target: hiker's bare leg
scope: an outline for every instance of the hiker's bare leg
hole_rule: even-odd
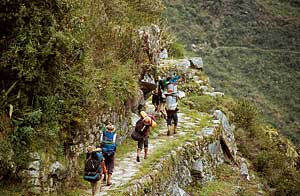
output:
[[[95,194],[95,190],[96,186],[95,182],[90,182],[90,183],[92,187],[92,195],[94,196]]]
[[[104,173],[103,177],[104,175],[103,180],[104,181],[106,182],[106,179],[107,173]]]
[[[167,135],[168,137],[170,134],[170,127],[172,126],[168,125],[167,128],[168,128]]]
[[[161,111],[161,104],[160,102],[157,106],[157,112],[160,113]]]
[[[161,114],[164,119],[168,118],[167,117],[167,115],[162,111],[161,110]]]
[[[178,133],[176,132],[177,128],[177,125],[174,125],[174,134]]]
[[[101,186],[102,176],[99,181],[96,182],[95,189],[95,194],[98,194],[101,190]]]
[[[113,183],[111,183],[111,178],[112,174],[110,172],[107,177],[107,186],[109,186]]]
[[[160,111],[164,119],[167,119],[167,113],[164,109],[164,104],[163,102],[160,110]]]
[[[144,148],[144,159],[147,159],[148,148]]]
[[[103,178],[102,176],[101,178],[98,182],[99,184],[98,191],[100,194],[101,190],[102,186],[101,186]]]
[[[176,111],[173,115],[174,123],[174,134],[176,134],[178,121],[178,116]]]

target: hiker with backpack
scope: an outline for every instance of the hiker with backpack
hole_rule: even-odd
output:
[[[154,116],[150,115],[143,111],[141,111],[140,114],[141,118],[137,121],[135,125],[134,130],[131,135],[131,136],[134,140],[138,142],[137,147],[137,152],[136,161],[139,162],[140,162],[140,154],[144,146],[144,159],[147,159],[148,149],[148,139],[151,128],[152,126],[152,128],[156,127],[156,124]]]
[[[158,88],[156,88],[156,89],[152,91],[152,104],[153,104],[155,108],[155,112],[160,112],[158,111],[159,101],[160,103],[160,98],[158,92]]]
[[[92,187],[92,194],[93,196],[99,192],[100,192],[101,188],[101,183],[103,170],[104,164],[104,158],[101,152],[101,150],[100,148],[96,148],[93,146],[88,146],[87,149],[85,166],[84,173],[84,179],[90,182],[90,183]]]
[[[157,92],[158,96],[159,104],[158,103],[157,112],[165,119],[166,119],[166,115],[164,111],[164,108],[165,100],[162,95],[163,95],[164,90],[166,86],[166,80],[164,79],[160,79],[158,83],[158,94]]]
[[[116,150],[116,144],[117,134],[116,134],[114,125],[111,123],[110,122],[102,132],[100,139],[100,147],[101,145],[103,155],[105,159],[105,165],[107,169],[107,171],[104,175],[104,179],[106,180],[106,185],[109,186],[112,184],[111,181],[111,177],[113,172],[114,166],[114,157]]]
[[[177,86],[175,82],[172,82],[170,78],[169,77],[169,81],[167,85],[167,92],[164,92],[163,95],[166,101],[165,106],[166,111],[167,115],[167,128],[168,126],[167,136],[170,136],[172,122],[172,120],[174,125],[173,128],[173,133],[176,134],[178,121],[178,114],[177,116],[178,108],[178,101],[179,97],[177,91]],[[176,80],[177,81],[179,78]]]

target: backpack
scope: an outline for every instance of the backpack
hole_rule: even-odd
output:
[[[175,83],[171,82],[170,81],[167,85],[167,92],[170,93],[177,93],[177,85]]]
[[[177,96],[175,95],[167,95],[166,98],[166,110],[175,111],[177,107]]]
[[[109,156],[114,154],[116,149],[116,133],[114,132],[109,132],[105,130],[106,131],[103,131],[101,138],[102,147],[102,151],[105,155]]]
[[[84,174],[84,179],[92,182],[100,180],[102,171],[102,169],[100,165],[100,161],[95,158],[96,154],[96,152],[91,152],[93,153],[88,153],[89,156],[85,163]]]

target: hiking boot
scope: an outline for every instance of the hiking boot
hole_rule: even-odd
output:
[[[113,184],[110,182],[105,185],[107,186],[111,186]]]
[[[103,181],[106,182],[106,174],[104,174]]]
[[[136,158],[137,163],[138,162],[140,162],[140,159],[138,155]]]
[[[174,134],[178,133],[176,132],[177,128],[177,125],[174,125]]]
[[[167,136],[170,136],[170,131],[168,131],[167,134]]]

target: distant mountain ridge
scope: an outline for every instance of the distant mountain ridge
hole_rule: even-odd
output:
[[[203,56],[205,64],[205,70],[210,77],[213,86],[226,93],[241,98],[246,98],[254,102],[261,108],[265,115],[267,121],[280,129],[282,133],[289,136],[294,142],[298,143],[300,139],[300,124],[298,120],[300,116],[300,34],[300,2],[296,0],[281,1],[259,0],[252,1],[240,0],[212,1],[180,0],[172,1],[164,0],[167,8],[166,16],[173,31],[188,50]]]

